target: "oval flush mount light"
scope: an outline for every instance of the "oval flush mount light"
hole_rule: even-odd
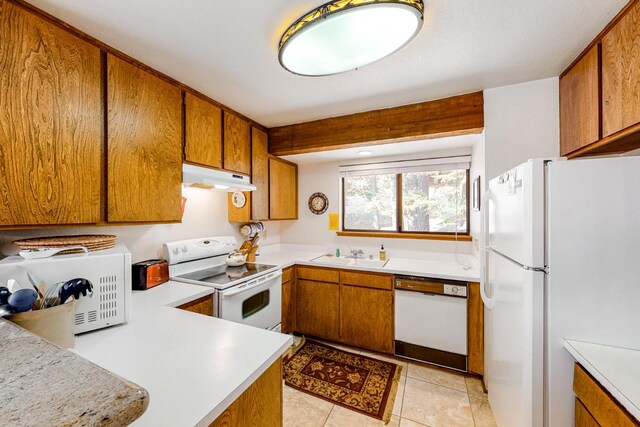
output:
[[[422,27],[424,6],[423,0],[334,0],[319,7],[304,15],[292,24],[283,34],[279,43],[279,60],[282,66],[292,73],[307,76],[322,76],[346,72],[377,61],[397,51],[415,37]]]

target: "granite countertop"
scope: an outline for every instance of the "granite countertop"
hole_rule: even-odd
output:
[[[624,407],[638,420],[640,420],[640,351],[636,350],[610,346],[574,340],[564,339],[564,347],[574,358],[581,365]]]
[[[71,352],[55,345],[6,320],[0,319],[0,400],[2,404],[2,425],[21,426],[117,426],[128,425],[144,413],[149,403],[149,395],[145,389],[125,380]]]

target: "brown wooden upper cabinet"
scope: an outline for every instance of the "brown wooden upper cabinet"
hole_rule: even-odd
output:
[[[14,3],[0,0],[0,154],[0,168],[2,175],[0,182],[0,226],[95,223],[100,221],[102,136],[103,116],[101,89],[101,65],[99,49]]]
[[[182,94],[179,88],[142,69],[109,54],[107,60],[108,133],[107,150],[108,174],[108,207],[107,218],[109,222],[168,222],[181,220],[182,110]]]
[[[603,136],[609,136],[636,124],[640,123],[640,2],[636,2],[621,19],[604,37],[602,41],[602,80],[603,102]]]
[[[297,165],[281,159],[275,158],[269,158],[269,216],[271,220],[298,219],[298,199],[297,176]]]
[[[222,117],[222,110],[217,106],[193,94],[186,92],[185,97],[185,161],[208,167],[219,168],[223,168],[222,149],[223,138]]]
[[[251,178],[252,184],[256,186],[256,190],[251,193],[251,215],[253,220],[265,220],[269,219],[269,169],[268,138],[267,133],[257,128],[252,128],[251,134],[252,144],[252,157]]]
[[[599,77],[599,46],[594,46],[588,53],[565,74],[560,79],[560,139],[561,155],[566,155],[578,149],[594,143],[600,139],[600,100]]]
[[[251,127],[249,123],[241,118],[231,113],[224,111],[224,161],[223,165],[224,169],[246,175],[250,175],[251,171]]]

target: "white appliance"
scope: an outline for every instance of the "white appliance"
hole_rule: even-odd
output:
[[[481,293],[485,306],[485,377],[491,406],[499,426],[573,426],[574,396],[572,391],[573,359],[563,348],[563,339],[567,338],[629,348],[640,349],[640,311],[636,308],[640,297],[640,220],[640,157],[619,157],[615,158],[565,161],[561,159],[529,161],[492,180],[482,200],[483,250],[483,265]]]
[[[241,266],[228,266],[226,260],[229,253],[238,248],[235,236],[221,236],[164,243],[165,258],[169,261],[169,276],[173,280],[216,288],[214,296],[214,315],[219,318],[279,332],[281,320],[281,299],[282,271],[275,266],[253,263],[247,263]]]
[[[189,164],[183,164],[182,170],[183,182],[186,185],[219,190],[227,192],[244,191],[256,191],[255,185],[251,184],[248,176],[203,167]]]
[[[468,359],[467,338],[467,283],[421,277],[403,276],[395,276],[395,334],[394,351],[397,356],[413,359],[466,372]]]
[[[11,256],[0,261],[0,284],[4,285],[8,279],[14,278],[24,286],[30,286],[26,272],[30,273],[36,282],[44,281],[47,286],[77,278],[87,278],[93,285],[93,295],[80,297],[76,302],[75,325],[75,333],[77,334],[123,323],[131,319],[131,255],[126,247],[121,244],[111,249],[80,254],[58,255],[47,258],[27,260],[19,256]]]

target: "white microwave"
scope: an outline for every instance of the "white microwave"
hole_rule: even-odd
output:
[[[19,256],[10,256],[0,261],[0,286],[6,286],[7,280],[14,279],[24,286],[31,286],[25,272],[29,272],[36,282],[44,281],[48,287],[57,283],[77,278],[86,278],[93,284],[93,295],[79,298],[76,303],[75,324],[75,333],[77,334],[127,322],[131,316],[131,255],[126,247],[120,244],[111,249],[80,254],[58,255],[42,259],[26,260]]]

